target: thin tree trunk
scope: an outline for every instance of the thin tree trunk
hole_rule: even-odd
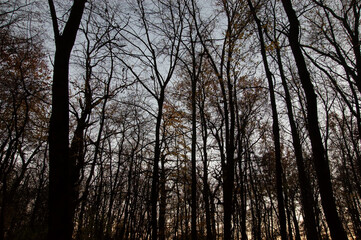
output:
[[[283,176],[283,170],[281,160],[281,152],[279,126],[277,109],[275,96],[272,75],[269,68],[266,52],[264,39],[262,29],[261,23],[256,14],[256,11],[251,1],[248,0],[248,4],[251,10],[252,14],[257,26],[259,38],[260,39],[261,51],[263,61],[267,79],[268,81],[272,112],[273,126],[273,136],[275,148],[275,155],[276,169],[275,167],[277,197],[279,218],[280,225],[281,239],[283,240],[287,240],[286,218],[285,209],[285,205],[283,193],[283,182],[282,184]]]
[[[102,105],[101,115],[97,139],[95,143],[95,149],[90,171],[84,187],[84,191],[79,201],[81,202],[81,207],[80,212],[78,218],[78,231],[76,235],[76,239],[78,240],[82,239],[83,215],[84,217],[87,200],[87,199],[89,195],[89,189],[95,170],[99,155],[101,154],[101,145],[100,147],[102,135],[105,123],[105,112],[107,103],[109,98],[105,98],[105,99]],[[109,85],[106,90],[106,95],[110,94],[109,93]]]
[[[291,219],[291,212],[289,208],[290,208],[289,205],[289,201],[288,197],[289,193],[288,191],[285,191],[285,205],[287,217],[288,234],[289,239],[291,240],[295,239],[293,237],[293,233]]]
[[[211,222],[210,205],[209,201],[209,197],[208,170],[208,149],[207,151],[208,142],[207,144],[208,139],[208,135],[206,122],[204,110],[204,102],[201,102],[202,106],[200,108],[200,114],[202,127],[203,153],[203,179],[202,177],[203,183],[203,200],[205,204],[206,226],[207,240],[213,240]]]
[[[304,213],[305,221],[305,227],[307,238],[309,240],[317,240],[318,238],[317,226],[315,218],[314,208],[315,204],[314,202],[311,184],[305,168],[301,144],[296,124],[294,119],[293,110],[291,99],[284,72],[281,57],[280,49],[278,47],[276,50],[277,57],[277,61],[285,94],[285,99],[287,108],[287,112],[292,134],[293,144],[298,172],[298,179],[301,191],[301,200],[302,208]]]
[[[291,207],[290,205],[292,212],[293,222],[295,229],[295,239],[297,240],[301,240],[300,230],[299,229],[299,225],[296,214],[295,202],[294,197],[291,200]],[[308,236],[307,239],[308,240]]]
[[[191,212],[192,210],[191,217],[191,236],[192,240],[197,240],[197,225],[196,221],[197,215],[197,188],[196,165],[196,140],[197,142],[196,133],[196,91],[197,83],[194,70],[195,70],[195,66],[194,54],[192,54],[193,60],[192,94],[191,98],[192,110],[192,132],[191,155],[191,176],[192,180],[191,187]]]
[[[238,141],[237,150],[237,161],[238,165],[239,183],[240,192],[239,194],[241,203],[240,204],[240,222],[241,240],[246,240],[248,239],[247,234],[246,219],[247,219],[246,213],[247,215],[247,205],[246,201],[247,199],[247,195],[245,187],[245,183],[247,182],[246,165],[247,167],[247,158],[245,157],[245,161],[244,165],[242,162],[243,158],[242,156],[243,148],[243,138],[245,134],[245,131],[248,120],[248,117],[245,119],[240,120],[238,105],[236,105],[236,113],[237,113],[236,117],[237,131],[238,131],[237,136],[237,143]],[[237,103],[237,94],[235,90],[234,98]],[[244,168],[241,166],[245,166]]]
[[[216,209],[214,199],[214,194],[211,193],[210,196],[210,204],[211,210],[210,208],[210,213],[212,228],[212,232],[213,240],[215,240],[217,238],[216,223],[217,222],[215,218]]]
[[[159,216],[159,240],[165,240],[166,238],[165,234],[166,228],[165,226],[166,222],[165,213],[166,215],[166,203],[167,205],[166,197],[167,199],[166,192],[166,183],[165,164],[165,156],[162,155],[161,160],[161,164],[160,183],[159,181],[160,187],[160,197]]]
[[[162,120],[163,109],[164,95],[164,91],[163,87],[160,94],[160,98],[158,100],[158,112],[156,121],[155,138],[154,157],[152,182],[151,191],[151,213],[152,217],[151,221],[152,231],[152,238],[153,240],[157,240],[158,239],[157,222],[157,212],[158,192],[159,170],[160,152],[161,154],[160,147],[160,128]]]

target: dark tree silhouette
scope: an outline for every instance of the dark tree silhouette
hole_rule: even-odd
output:
[[[69,62],[71,51],[73,47],[84,9],[86,0],[75,0],[72,6],[69,17],[62,33],[58,25],[58,21],[55,6],[53,0],[48,0],[52,20],[56,50],[54,60],[54,66],[52,92],[52,111],[49,130],[49,219],[48,240],[72,239],[73,221],[72,216],[74,211],[73,200],[71,174],[73,165],[70,161],[69,154],[69,81]]]
[[[286,222],[285,205],[283,193],[283,169],[281,159],[281,152],[280,133],[278,116],[277,109],[274,86],[273,81],[273,76],[270,70],[267,58],[264,37],[263,35],[261,22],[257,15],[255,7],[253,5],[251,0],[247,1],[251,11],[258,30],[258,36],[260,40],[262,58],[268,82],[271,103],[273,124],[272,125],[273,134],[275,149],[275,155],[276,169],[275,167],[276,175],[276,186],[277,194],[278,210],[280,225],[281,239],[286,240],[287,238]]]
[[[299,22],[290,0],[282,0],[283,5],[289,20],[290,26],[288,37],[294,57],[304,92],[306,96],[307,118],[307,125],[313,153],[313,161],[315,168],[321,195],[321,200],[326,219],[330,229],[332,239],[337,240],[347,239],[347,236],[343,228],[342,223],[338,215],[331,181],[330,169],[323,144],[318,121],[317,102],[315,90],[303,55],[299,41]]]

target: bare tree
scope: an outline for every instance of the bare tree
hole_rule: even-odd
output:
[[[158,239],[157,208],[159,188],[159,165],[161,157],[161,129],[163,110],[167,87],[171,80],[178,62],[180,51],[181,38],[183,29],[182,25],[183,23],[182,14],[183,8],[179,2],[177,3],[170,1],[163,2],[159,1],[154,2],[152,6],[149,6],[149,13],[145,2],[137,0],[136,11],[139,14],[137,19],[141,24],[135,28],[130,28],[122,35],[129,46],[129,52],[123,52],[144,65],[134,67],[128,62],[122,61],[136,79],[147,91],[154,99],[157,109],[155,114],[156,122],[155,126],[154,159],[152,177],[152,183],[150,200],[151,204],[151,219],[152,239]],[[143,67],[145,65],[147,71],[145,77]],[[159,28],[160,24],[164,24],[164,28]],[[157,41],[157,35],[162,39]],[[137,27],[141,29],[139,34]],[[163,67],[166,69],[164,72]]]
[[[71,174],[73,164],[70,162],[69,153],[69,86],[69,62],[71,51],[73,47],[84,9],[86,0],[76,0],[73,4],[66,24],[62,32],[59,27],[55,6],[53,0],[48,0],[49,4],[53,27],[56,49],[54,61],[54,66],[52,92],[52,111],[49,130],[49,222],[48,239],[72,239],[73,221],[72,217],[73,207],[72,191]]]
[[[257,15],[256,10],[252,3],[252,1],[248,0],[248,4],[252,13],[253,17],[257,27],[259,40],[260,40],[262,58],[268,82],[271,104],[272,111],[273,127],[272,125],[275,149],[275,153],[276,169],[275,167],[276,175],[276,185],[277,193],[278,211],[280,223],[280,227],[281,235],[282,240],[286,240],[287,238],[286,222],[285,207],[283,185],[283,180],[284,176],[283,173],[283,169],[281,159],[281,152],[280,133],[278,116],[277,109],[274,86],[273,81],[273,76],[270,70],[266,53],[265,41],[263,35],[261,22]]]
[[[307,119],[308,129],[312,147],[313,155],[313,161],[316,171],[323,209],[331,232],[332,239],[348,239],[338,215],[334,196],[331,182],[331,178],[329,166],[322,140],[318,123],[317,102],[315,91],[311,79],[300,45],[298,37],[299,37],[299,22],[290,0],[282,0],[282,2],[290,23],[290,27],[288,37],[294,57],[304,92],[306,96],[307,110]]]

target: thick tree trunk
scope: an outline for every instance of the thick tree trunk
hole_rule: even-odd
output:
[[[70,54],[69,56],[59,47],[56,52],[54,67],[53,87],[52,90],[53,94],[52,109],[52,113],[50,121],[49,138],[49,218],[49,240],[54,239],[71,239],[72,231],[72,216],[71,211],[72,204],[71,193],[70,168],[68,140],[69,136],[69,116],[68,81],[68,67]]]
[[[69,103],[68,82],[70,53],[74,44],[86,1],[82,0],[74,1],[70,14],[62,35],[59,34],[56,13],[53,1],[49,0],[49,4],[53,22],[56,47],[54,66],[52,92],[52,111],[49,130],[49,219],[48,240],[63,240],[72,239],[73,222],[72,215],[73,211],[72,186],[70,176],[72,170],[69,155]]]
[[[317,104],[316,95],[314,89],[299,42],[298,43],[299,31],[299,22],[290,0],[282,0],[283,5],[290,23],[290,29],[288,37],[297,67],[302,86],[306,95],[307,113],[307,123],[313,154],[313,162],[315,167],[321,198],[322,205],[330,231],[332,239],[337,240],[346,240],[347,236],[337,212],[337,209],[333,193],[330,171],[323,144],[318,122]]]

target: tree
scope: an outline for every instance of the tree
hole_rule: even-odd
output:
[[[298,180],[300,188],[302,208],[304,214],[306,233],[308,239],[318,239],[319,233],[317,229],[317,225],[315,219],[315,211],[314,213],[315,202],[313,198],[313,190],[309,178],[309,174],[307,171],[304,160],[300,136],[297,128],[297,124],[293,113],[294,109],[291,98],[291,96],[281,55],[281,51],[285,47],[281,45],[282,39],[282,33],[278,32],[277,28],[279,24],[277,21],[276,10],[277,5],[274,3],[270,6],[273,16],[273,33],[268,32],[268,28],[265,28],[265,34],[270,42],[269,44],[275,48],[270,48],[271,51],[276,52],[274,58],[276,62],[284,91],[284,99],[286,103],[288,119],[290,124],[292,140],[296,161],[298,173]]]
[[[299,22],[290,0],[281,0],[289,21],[290,25],[288,36],[289,41],[294,57],[303,89],[306,95],[307,119],[307,123],[309,135],[311,142],[313,154],[313,161],[317,175],[318,183],[320,190],[322,204],[329,228],[331,233],[332,239],[347,239],[347,236],[343,228],[342,224],[338,215],[335,201],[332,187],[330,171],[319,128],[317,108],[317,101],[316,96],[309,72],[301,49],[298,37],[299,37]]]
[[[212,31],[200,23],[203,21],[199,18],[194,6],[191,13],[193,17],[198,35],[211,66],[214,74],[217,78],[221,96],[222,107],[221,114],[223,118],[222,121],[224,124],[224,134],[225,136],[221,136],[219,132],[216,133],[216,138],[220,147],[220,153],[223,183],[224,231],[224,239],[233,239],[232,224],[234,179],[234,172],[235,164],[234,159],[236,147],[235,144],[235,129],[236,125],[235,108],[235,90],[234,86],[237,79],[233,74],[236,69],[234,63],[234,59],[237,55],[237,42],[243,34],[249,20],[241,14],[244,11],[242,1],[228,2],[222,0],[219,4],[226,18],[226,24],[225,33],[222,37],[222,43],[220,47],[211,38]],[[192,1],[192,5],[195,6],[195,1]],[[224,137],[225,145],[222,141]],[[203,35],[203,32],[208,33]]]
[[[356,1],[340,2],[334,3],[334,6],[320,1],[313,1],[318,11],[309,15],[308,22],[316,29],[310,33],[310,38],[308,42],[304,44],[304,48],[310,51],[306,52],[308,58],[324,77],[325,81],[331,85],[333,90],[342,100],[350,113],[354,119],[358,130],[358,134],[353,134],[356,140],[351,142],[357,155],[354,161],[360,175],[361,157],[356,143],[361,135],[361,130],[360,105],[359,101],[360,91],[360,62],[361,58],[359,37],[360,7]],[[320,57],[324,59],[323,61],[316,61]]]
[[[260,41],[262,58],[268,82],[270,95],[272,112],[273,126],[272,125],[275,149],[275,153],[276,169],[275,167],[276,175],[276,185],[277,193],[278,209],[280,225],[281,236],[282,240],[287,240],[286,220],[285,209],[285,205],[283,193],[283,169],[281,159],[281,150],[280,135],[279,124],[275,94],[273,80],[273,76],[269,68],[268,60],[267,59],[265,43],[263,35],[261,22],[257,15],[256,10],[251,1],[251,0],[247,1],[251,11],[258,30],[258,36]]]
[[[69,61],[70,57],[85,6],[85,0],[75,0],[70,11],[69,17],[62,33],[59,27],[55,6],[53,0],[48,0],[53,26],[56,50],[54,60],[54,66],[52,90],[52,112],[50,120],[49,133],[49,222],[48,239],[72,239],[73,221],[72,217],[73,207],[71,174],[73,165],[70,161],[69,154],[69,89]]]
[[[243,239],[340,239],[360,237],[361,173],[359,62],[360,3],[356,1],[295,1],[211,0],[93,1],[77,0],[65,2],[51,0],[44,6],[38,1],[10,0],[0,5],[0,239],[81,239],[98,240],[123,239]],[[49,15],[53,21],[54,39],[47,38],[46,22],[51,23]],[[49,67],[54,67],[52,93],[51,86]],[[47,60],[51,54],[55,53],[54,61]]]
[[[197,84],[199,80],[202,68],[202,63],[204,54],[200,50],[201,44],[197,43],[198,39],[196,30],[192,20],[192,16],[188,13],[186,17],[187,25],[187,34],[186,39],[182,40],[183,46],[186,50],[186,57],[190,58],[189,60],[185,59],[180,59],[183,64],[183,68],[187,70],[185,73],[187,78],[190,78],[191,82],[191,105],[192,125],[191,158],[192,168],[191,166],[192,186],[192,200],[191,207],[192,211],[191,228],[191,236],[193,240],[196,240],[198,235],[197,230],[197,168],[196,164],[197,136]],[[209,219],[209,210],[207,213],[207,234],[208,238],[211,238],[211,233]],[[195,7],[193,3],[186,1],[186,5],[189,11],[191,12],[195,11]],[[209,208],[209,205],[206,203],[206,206]],[[209,200],[207,196],[206,202]],[[205,178],[205,184],[207,181]]]
[[[167,87],[172,78],[179,59],[180,51],[181,38],[183,30],[183,20],[182,16],[183,8],[179,2],[175,3],[171,1],[161,2],[163,1],[156,1],[149,8],[153,10],[148,13],[146,3],[142,1],[138,1],[135,7],[138,14],[137,19],[140,22],[139,29],[130,28],[122,35],[131,48],[123,53],[133,58],[134,61],[139,61],[145,65],[134,67],[129,63],[123,62],[137,81],[153,98],[157,107],[156,113],[154,115],[156,123],[155,124],[154,159],[152,175],[152,183],[150,200],[151,206],[151,223],[152,239],[158,239],[158,220],[157,207],[159,192],[159,165],[161,158],[161,146],[162,142],[161,130],[163,110]],[[157,24],[164,24],[164,28],[158,28]],[[154,33],[159,34],[160,41],[155,37]],[[165,72],[160,66],[165,66]],[[147,71],[145,72],[143,66],[145,66]],[[143,77],[144,71],[147,75]]]
[[[0,69],[0,87],[1,91],[0,98],[0,131],[1,135],[0,142],[0,189],[1,193],[0,204],[0,239],[5,239],[7,235],[16,238],[22,234],[12,229],[13,222],[16,222],[17,230],[29,231],[29,238],[34,235],[29,226],[30,218],[26,212],[27,210],[28,201],[35,200],[36,196],[34,193],[36,187],[31,185],[26,179],[33,175],[39,169],[31,170],[32,166],[37,165],[42,166],[41,157],[45,150],[46,140],[47,115],[46,111],[48,99],[46,90],[48,86],[49,75],[41,42],[34,37],[29,39],[11,34],[1,35],[3,45],[1,45],[0,58],[2,63]],[[25,200],[22,195],[26,195],[29,199]],[[20,214],[23,214],[23,219],[19,220]],[[43,185],[38,187],[43,189]]]

